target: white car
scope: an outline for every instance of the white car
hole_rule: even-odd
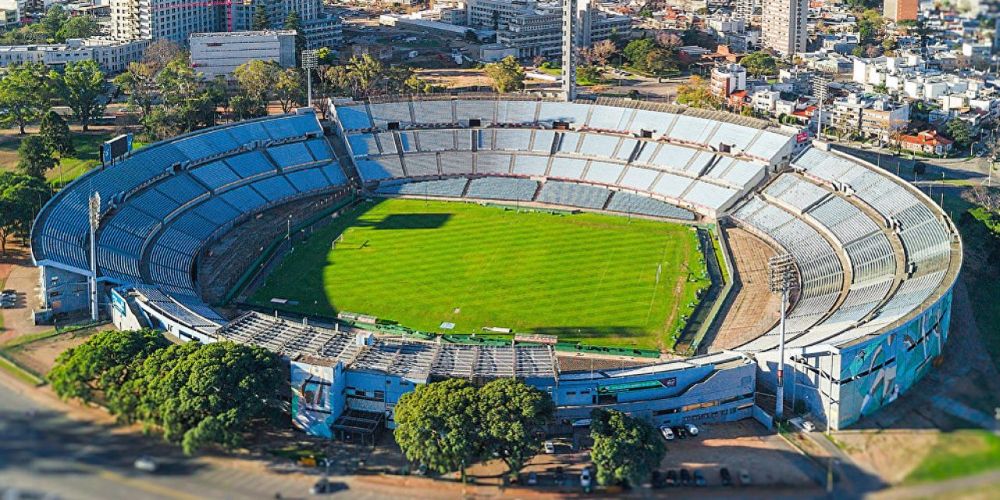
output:
[[[155,460],[151,457],[147,456],[141,456],[135,460],[134,464],[134,468],[141,471],[151,473],[157,471],[157,464]]]
[[[675,436],[672,430],[669,426],[661,426],[660,431],[664,438],[665,439],[669,441],[674,440]]]
[[[589,468],[584,468],[581,473],[580,480],[581,487],[585,488],[585,489],[590,487],[592,482],[591,473]]]
[[[804,431],[808,432],[812,432],[815,430],[815,426],[812,422],[804,419],[801,426]]]
[[[555,446],[553,442],[551,441],[545,441],[543,445],[544,451],[547,454],[555,454]]]
[[[572,427],[578,428],[585,427],[589,427],[591,424],[591,419],[580,419],[572,422]]]
[[[693,424],[687,423],[689,424],[685,424],[685,429],[687,430],[688,434],[692,436],[696,436],[700,433],[698,427]]]

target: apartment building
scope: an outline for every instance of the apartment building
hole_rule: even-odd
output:
[[[746,79],[747,75],[746,68],[739,64],[729,64],[714,67],[711,74],[710,85],[711,90],[714,95],[725,98],[737,91],[746,90]]]
[[[842,132],[877,139],[887,143],[895,133],[905,129],[909,123],[910,104],[895,104],[887,99],[864,96],[856,93],[852,93],[845,97],[834,100],[831,119],[831,126]]]
[[[807,32],[808,0],[762,0],[762,43],[765,48],[769,48],[784,56],[790,56],[807,50]]]
[[[283,67],[294,67],[296,63],[295,42],[296,33],[292,31],[246,31],[229,33],[209,33],[193,34],[190,38],[191,64],[195,69],[204,74],[205,79],[211,79],[217,76],[232,78],[234,70],[241,65],[252,60],[274,62]]]
[[[492,28],[497,25],[497,42],[507,47],[516,49],[518,58],[530,58],[535,56],[558,57],[562,52],[562,3],[546,3],[487,0],[473,0],[467,5],[468,21],[470,27]],[[616,33],[620,36],[627,37],[631,31],[631,19],[625,16],[604,12],[594,8],[581,8],[577,26],[576,47],[586,47],[598,41],[607,39]]]
[[[885,18],[897,22],[907,20],[911,20],[916,21],[919,9],[919,0],[884,0],[883,14]]]
[[[90,60],[96,61],[105,73],[119,73],[125,70],[129,63],[141,60],[145,49],[149,42],[145,40],[125,42],[104,38],[90,38],[88,39],[71,39],[62,44],[47,44],[0,46],[0,68],[28,63],[41,63],[51,67],[59,67],[71,62]]]

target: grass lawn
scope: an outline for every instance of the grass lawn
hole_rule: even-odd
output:
[[[483,327],[507,327],[519,332],[558,334],[561,341],[581,341],[590,345],[665,349],[673,346],[669,334],[682,327],[696,305],[697,290],[710,286],[694,229],[683,225],[596,214],[559,214],[526,212],[454,202],[393,199],[364,205],[300,243],[250,300],[266,308],[274,297],[298,302],[285,308],[306,314],[332,316],[341,311],[369,314],[423,331],[441,332],[440,323],[455,322],[454,333],[482,332]],[[343,232],[343,238],[331,251],[331,242]]]
[[[104,131],[92,131],[85,133],[77,131],[71,131],[76,152],[73,156],[61,159],[59,164],[47,173],[47,178],[54,187],[59,188],[96,166],[100,165],[100,145],[112,137],[111,133]],[[15,170],[17,163],[17,150],[23,137],[14,135],[0,137],[0,170]],[[143,144],[134,140],[133,147],[137,149]],[[62,182],[60,185],[60,172],[62,176]]]
[[[962,476],[972,475],[1000,468],[1000,437],[984,430],[961,430],[948,433],[942,433],[934,447],[922,462],[907,476],[906,481],[911,483],[939,481]]]

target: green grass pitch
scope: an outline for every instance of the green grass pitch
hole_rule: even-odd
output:
[[[454,333],[484,333],[482,327],[506,327],[518,332],[557,334],[560,340],[603,346],[669,349],[673,344],[671,336],[692,312],[698,289],[709,285],[695,230],[685,225],[607,215],[534,212],[465,203],[406,199],[388,199],[362,205],[296,246],[249,301],[268,308],[273,297],[298,302],[284,308],[308,315],[333,316],[340,310],[373,315],[420,331],[443,332],[441,322],[455,323]],[[344,236],[331,251],[332,243],[341,232]]]

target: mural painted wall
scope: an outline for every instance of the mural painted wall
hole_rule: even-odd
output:
[[[941,354],[947,336],[950,322],[952,291],[950,290],[923,313],[910,321],[865,343],[843,349],[840,354],[840,380],[838,413],[837,420],[839,428],[846,427],[861,418],[894,401],[903,392],[910,388],[931,369],[934,359]]]
[[[330,426],[342,412],[344,407],[344,380],[341,363],[334,366],[322,366],[293,361],[290,364],[291,391],[292,395],[292,417],[294,425],[309,434],[328,438],[332,437]]]

